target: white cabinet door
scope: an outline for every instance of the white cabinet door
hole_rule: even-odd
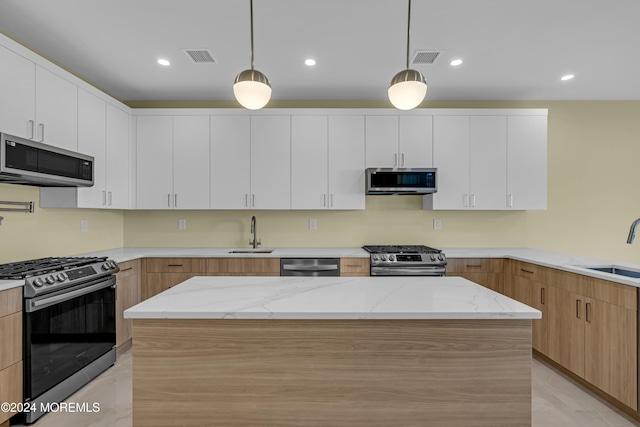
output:
[[[398,139],[399,137],[398,126],[398,116],[366,116],[366,168],[377,167],[399,167]]]
[[[255,209],[291,209],[291,204],[291,157],[290,116],[251,116],[251,207]]]
[[[249,199],[251,191],[251,171],[250,167],[251,151],[251,118],[247,116],[211,116],[211,209],[249,209]]]
[[[365,209],[365,121],[364,116],[330,116],[328,124],[329,158],[329,208],[334,209]]]
[[[173,116],[137,116],[136,140],[137,148],[137,209],[171,209],[173,205],[173,143]]]
[[[547,208],[547,116],[510,116],[508,120],[508,149],[507,172],[507,200],[509,209],[532,210],[538,209],[543,210]]]
[[[83,90],[78,89],[78,152],[94,156],[94,187],[78,188],[77,200],[78,207],[91,208],[101,208],[107,206],[106,179],[106,102]]]
[[[291,121],[291,209],[326,209],[329,203],[328,184],[328,143],[327,116],[292,116]]]
[[[35,64],[10,50],[0,46],[0,131],[25,138],[33,139],[35,128]]]
[[[434,116],[433,163],[438,169],[438,192],[429,197],[433,197],[433,209],[450,210],[469,209],[469,140],[470,122],[468,116]]]
[[[416,168],[433,167],[432,151],[433,147],[433,131],[432,116],[399,116],[399,167]]]
[[[209,165],[210,153],[209,116],[175,116],[173,126],[173,207],[177,209],[209,209],[210,203],[210,184]]]
[[[470,116],[470,169],[469,208],[479,210],[506,210],[506,180],[507,174],[506,169],[507,147],[507,116]]]
[[[106,173],[107,207],[115,209],[125,209],[129,208],[130,186],[130,144],[129,140],[130,130],[130,118],[129,114],[108,103],[106,109]]]
[[[77,86],[40,67],[36,66],[36,140],[65,149],[77,151],[78,145],[77,135],[78,129],[78,103]]]

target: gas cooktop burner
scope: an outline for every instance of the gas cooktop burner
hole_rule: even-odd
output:
[[[105,261],[108,257],[50,257],[0,265],[0,279],[12,280],[21,279],[54,272],[59,272],[73,268],[80,267],[86,265]]]
[[[363,249],[370,253],[375,254],[406,254],[439,253],[442,251],[437,249],[422,245],[379,245],[375,246],[363,246]]]

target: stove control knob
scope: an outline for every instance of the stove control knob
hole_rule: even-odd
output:
[[[37,278],[31,283],[37,287],[42,287],[44,284],[43,280],[41,278]]]
[[[55,279],[53,275],[50,275],[45,278],[45,279],[48,284],[52,284],[55,283]]]
[[[389,261],[393,261],[395,260],[395,256],[393,255],[389,255]]]
[[[374,261],[377,261],[379,259],[378,255],[373,255],[373,257],[372,257]]]
[[[60,273],[56,275],[56,278],[58,282],[63,282],[67,277],[65,273]]]
[[[431,255],[430,258],[433,262],[434,261],[436,260],[436,256],[435,255]]]
[[[438,257],[438,258],[440,261],[444,261],[445,258],[441,253]]]
[[[386,261],[387,259],[387,255],[382,255],[381,257],[382,261]]]
[[[103,269],[101,270],[107,271],[111,268],[109,264],[110,263],[104,263],[105,264],[102,264],[101,268]]]

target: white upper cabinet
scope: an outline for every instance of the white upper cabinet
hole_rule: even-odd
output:
[[[251,116],[251,191],[250,204],[253,209],[291,209],[291,120],[290,116],[265,116]]]
[[[470,179],[469,186],[469,208],[479,210],[504,210],[506,206],[506,185],[507,175],[506,171],[507,147],[507,121],[506,116],[470,116],[470,170],[469,175]]]
[[[107,162],[106,155],[106,102],[83,90],[78,90],[78,151],[94,157],[94,186],[78,189],[78,207],[95,208],[106,207],[108,202],[107,198],[106,169]]]
[[[137,209],[209,209],[209,116],[137,116]]]
[[[36,65],[36,83],[35,140],[73,151],[77,151],[78,145],[78,101],[77,86],[41,67]]]
[[[328,151],[329,165],[329,194],[328,207],[332,209],[347,209],[360,210],[365,209],[365,121],[364,116],[328,116],[328,138],[329,146]]]
[[[251,150],[251,116],[211,116],[211,209],[250,209],[251,177],[251,166],[250,162]]]
[[[33,139],[35,112],[35,64],[10,50],[0,45],[0,131],[25,138]]]
[[[547,115],[541,116],[514,116],[508,117],[508,144],[507,177],[507,209],[532,210],[543,210],[547,208]]]
[[[105,190],[107,190],[105,207],[115,209],[125,209],[130,207],[130,146],[130,115],[126,112],[108,103],[106,106],[106,186]]]
[[[292,209],[365,209],[364,116],[293,116],[291,125],[292,131],[291,185],[292,191],[291,197]]]
[[[427,167],[432,167],[432,149],[433,145],[432,138],[432,117],[426,115],[412,116],[366,115],[366,167],[404,167],[408,168]]]

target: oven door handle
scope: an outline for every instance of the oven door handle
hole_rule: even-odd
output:
[[[34,312],[61,302],[67,301],[108,287],[116,287],[116,280],[115,276],[111,276],[106,279],[101,279],[96,283],[92,285],[83,287],[82,288],[48,297],[44,297],[41,299],[31,299],[25,301],[25,312]]]
[[[444,276],[446,272],[446,267],[395,267],[373,266],[371,269],[371,276],[377,275],[400,276],[408,275],[409,276]]]

